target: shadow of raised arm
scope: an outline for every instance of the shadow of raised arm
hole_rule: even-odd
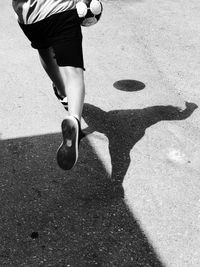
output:
[[[144,111],[146,114],[147,116],[151,117],[152,121],[150,122],[153,124],[156,122],[163,120],[183,120],[189,117],[198,106],[196,104],[192,103],[186,102],[186,106],[185,109],[181,109],[181,108],[169,105],[167,106],[157,106],[145,108]],[[146,110],[147,111],[149,112],[146,113]]]

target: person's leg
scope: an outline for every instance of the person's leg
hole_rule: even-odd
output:
[[[80,121],[81,117],[84,99],[85,93],[84,78],[83,69],[74,67],[68,66],[61,67],[57,65],[52,48],[46,49],[40,49],[38,50],[41,62],[43,67],[50,78],[55,85],[60,95],[64,98],[67,94],[69,106],[69,113],[74,116]]]
[[[57,161],[59,165],[62,169],[68,170],[72,168],[76,163],[78,158],[78,148],[80,140],[84,135],[82,133],[80,124],[85,94],[84,75],[83,68],[79,67],[65,66],[58,66],[57,62],[54,58],[54,54],[52,49],[40,49],[39,52],[40,58],[42,65],[50,78],[55,85],[59,92],[63,97],[67,95],[68,103],[69,104],[68,109],[70,117],[66,116],[66,119],[63,120],[62,125],[63,142],[58,149],[57,154]]]
[[[54,54],[52,47],[45,49],[38,49],[40,60],[43,67],[46,72],[53,83],[55,85],[59,95],[62,98],[66,97],[66,92],[64,80],[62,76],[61,70],[57,64]]]
[[[57,89],[60,96],[64,98],[67,95],[69,107],[68,107],[70,115],[75,116],[81,122],[81,117],[84,100],[85,94],[84,76],[83,69],[69,66],[65,66],[61,67],[57,65],[56,59],[54,57],[54,53],[52,47],[47,49],[40,49],[38,50],[41,62],[43,67],[50,78],[55,85]]]
[[[66,67],[60,67],[63,74],[63,79],[66,86],[67,93],[69,106],[69,110],[70,116],[66,117],[63,121],[61,126],[62,128],[63,141],[59,148],[57,152],[57,160],[58,164],[62,169],[66,170],[70,170],[76,163],[78,159],[78,150],[80,139],[84,136],[82,133],[80,124],[85,93],[84,79],[83,76],[83,69],[74,67],[64,66]]]
[[[68,103],[69,105],[68,107],[70,115],[75,116],[79,121],[80,123],[82,112],[85,94],[84,75],[83,69],[69,66],[64,66],[66,67],[59,67],[61,71],[66,91],[68,99]]]

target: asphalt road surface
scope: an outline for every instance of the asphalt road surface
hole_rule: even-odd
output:
[[[88,267],[98,266],[135,267],[139,266],[200,267],[200,112],[198,107],[200,103],[200,34],[200,0],[122,0],[104,0],[104,13],[100,22],[95,26],[83,30],[84,41],[86,96],[82,123],[87,132],[87,137],[81,141],[79,159],[74,169],[68,172],[60,170],[55,161],[56,150],[61,141],[60,124],[66,113],[53,94],[51,84],[39,63],[37,52],[32,49],[17,24],[11,6],[11,1],[1,0],[0,33],[0,225],[0,266],[16,266]]]

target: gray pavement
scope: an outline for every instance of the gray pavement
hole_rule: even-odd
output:
[[[74,169],[68,172],[63,171],[56,165],[55,154],[61,140],[60,123],[67,113],[54,97],[50,82],[39,64],[37,53],[30,46],[17,24],[10,3],[6,0],[1,0],[0,35],[0,89],[1,93],[0,104],[0,244],[0,266],[73,266],[117,266],[121,267],[152,266],[200,267],[200,153],[199,114],[200,97],[199,86],[200,60],[198,56],[200,52],[199,21],[200,2],[196,0],[187,1],[149,0],[104,0],[104,14],[100,23],[89,29],[83,29],[85,62],[86,70],[85,76],[87,92],[83,115],[83,128],[87,128],[88,136],[81,141],[79,160]]]

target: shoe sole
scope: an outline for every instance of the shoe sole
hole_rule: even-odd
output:
[[[61,168],[65,170],[69,170],[73,168],[77,161],[78,157],[78,142],[79,128],[77,120],[73,117],[66,118],[68,119],[63,120],[61,127],[62,129],[63,141],[57,151],[57,162],[60,167]]]

